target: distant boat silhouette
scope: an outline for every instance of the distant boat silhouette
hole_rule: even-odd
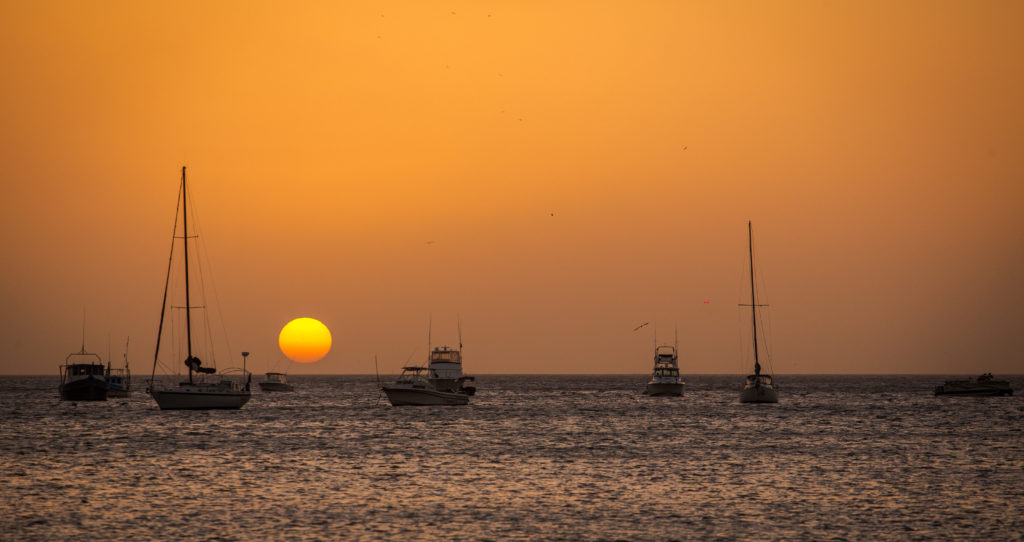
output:
[[[747,376],[745,384],[740,395],[740,403],[778,403],[778,391],[774,384],[771,374],[762,374],[758,356],[757,325],[756,308],[763,305],[757,305],[755,290],[753,257],[752,252],[752,224],[748,220],[748,247],[750,262],[750,273],[752,324],[753,336],[754,364],[754,374]]]

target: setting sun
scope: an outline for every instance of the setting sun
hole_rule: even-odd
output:
[[[304,363],[311,363],[321,360],[329,351],[332,344],[331,334],[327,327],[318,320],[310,318],[298,318],[291,321],[283,327],[279,335],[279,346],[282,352],[291,360]]]

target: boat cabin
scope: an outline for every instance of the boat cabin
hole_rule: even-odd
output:
[[[677,352],[675,347],[670,345],[665,345],[661,346],[658,346],[655,351],[655,361],[672,361],[677,359]]]
[[[402,384],[410,385],[414,387],[433,387],[430,383],[429,377],[432,373],[431,369],[423,367],[411,367],[403,367],[402,374],[397,378],[397,383]]]
[[[105,367],[101,364],[96,364],[85,363],[81,364],[70,364],[62,367],[62,380],[70,381],[83,379],[95,376],[102,380],[105,376]]]
[[[747,375],[746,386],[748,387],[752,387],[757,385],[770,387],[774,385],[773,384],[772,377],[769,375],[762,374],[760,375]]]
[[[436,348],[430,353],[429,362],[429,367],[433,372],[432,378],[453,381],[463,377],[462,368],[461,351],[444,346]]]
[[[285,374],[276,372],[267,372],[266,375],[266,382],[271,383],[278,383],[283,384],[287,383]]]
[[[455,349],[451,349],[446,346],[441,347],[437,347],[431,352],[429,360],[431,364],[440,362],[441,363],[461,363],[461,352]]]
[[[653,372],[653,376],[657,377],[661,376],[668,377],[679,377],[679,369],[676,367],[672,367],[656,366]]]

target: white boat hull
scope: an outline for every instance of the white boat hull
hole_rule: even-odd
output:
[[[179,388],[158,390],[151,390],[150,393],[157,403],[161,410],[175,410],[184,409],[197,410],[220,409],[238,409],[245,405],[251,396],[250,392],[212,387],[183,386]]]
[[[778,392],[776,389],[763,386],[745,387],[741,392],[740,399],[740,403],[778,403]]]
[[[383,390],[393,406],[420,406],[443,405],[464,405],[469,403],[469,396],[463,393],[452,393],[423,388],[394,387],[384,386]]]
[[[644,392],[645,395],[652,396],[682,396],[684,389],[684,383],[648,383]]]

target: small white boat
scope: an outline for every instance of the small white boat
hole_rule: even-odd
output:
[[[654,366],[651,380],[647,383],[644,394],[651,396],[682,396],[685,383],[679,374],[677,346],[663,345],[655,348]]]
[[[260,390],[266,392],[290,392],[294,390],[293,386],[287,382],[286,376],[284,373],[274,372],[269,372],[265,374],[266,380],[259,382]]]
[[[748,220],[748,247],[750,258],[750,273],[752,324],[753,334],[754,374],[747,376],[744,386],[740,394],[740,403],[778,403],[778,391],[770,374],[762,374],[758,356],[757,327],[757,307],[762,306],[757,304],[755,295],[754,268],[752,250],[752,235],[751,224]]]
[[[185,343],[187,356],[184,362],[188,369],[188,381],[179,383],[177,387],[158,387],[155,382],[155,374],[159,359],[162,332],[164,327],[165,313],[168,308],[168,287],[170,283],[172,267],[169,261],[155,351],[153,367],[148,392],[162,410],[193,409],[197,410],[212,409],[239,409],[251,398],[250,385],[251,377],[245,369],[245,360],[250,353],[243,352],[243,376],[247,378],[244,384],[231,380],[222,374],[218,375],[215,367],[204,367],[201,360],[193,352],[191,311],[193,307],[190,296],[189,281],[189,243],[190,233],[188,225],[188,195],[186,183],[186,168],[182,167],[179,207],[182,225],[182,236],[177,233],[177,215],[172,236],[172,258],[175,241],[181,237],[183,249],[184,290],[183,307],[185,315]]]
[[[955,380],[947,381],[942,385],[936,387],[934,391],[934,395],[969,396],[1010,396],[1014,393],[1008,381],[1004,380],[995,380],[991,373],[987,373],[978,377],[974,380]]]
[[[393,406],[464,405],[469,403],[469,395],[463,391],[456,392],[438,389],[432,381],[433,371],[426,367],[404,367],[402,372],[394,384],[385,385],[381,388]]]

